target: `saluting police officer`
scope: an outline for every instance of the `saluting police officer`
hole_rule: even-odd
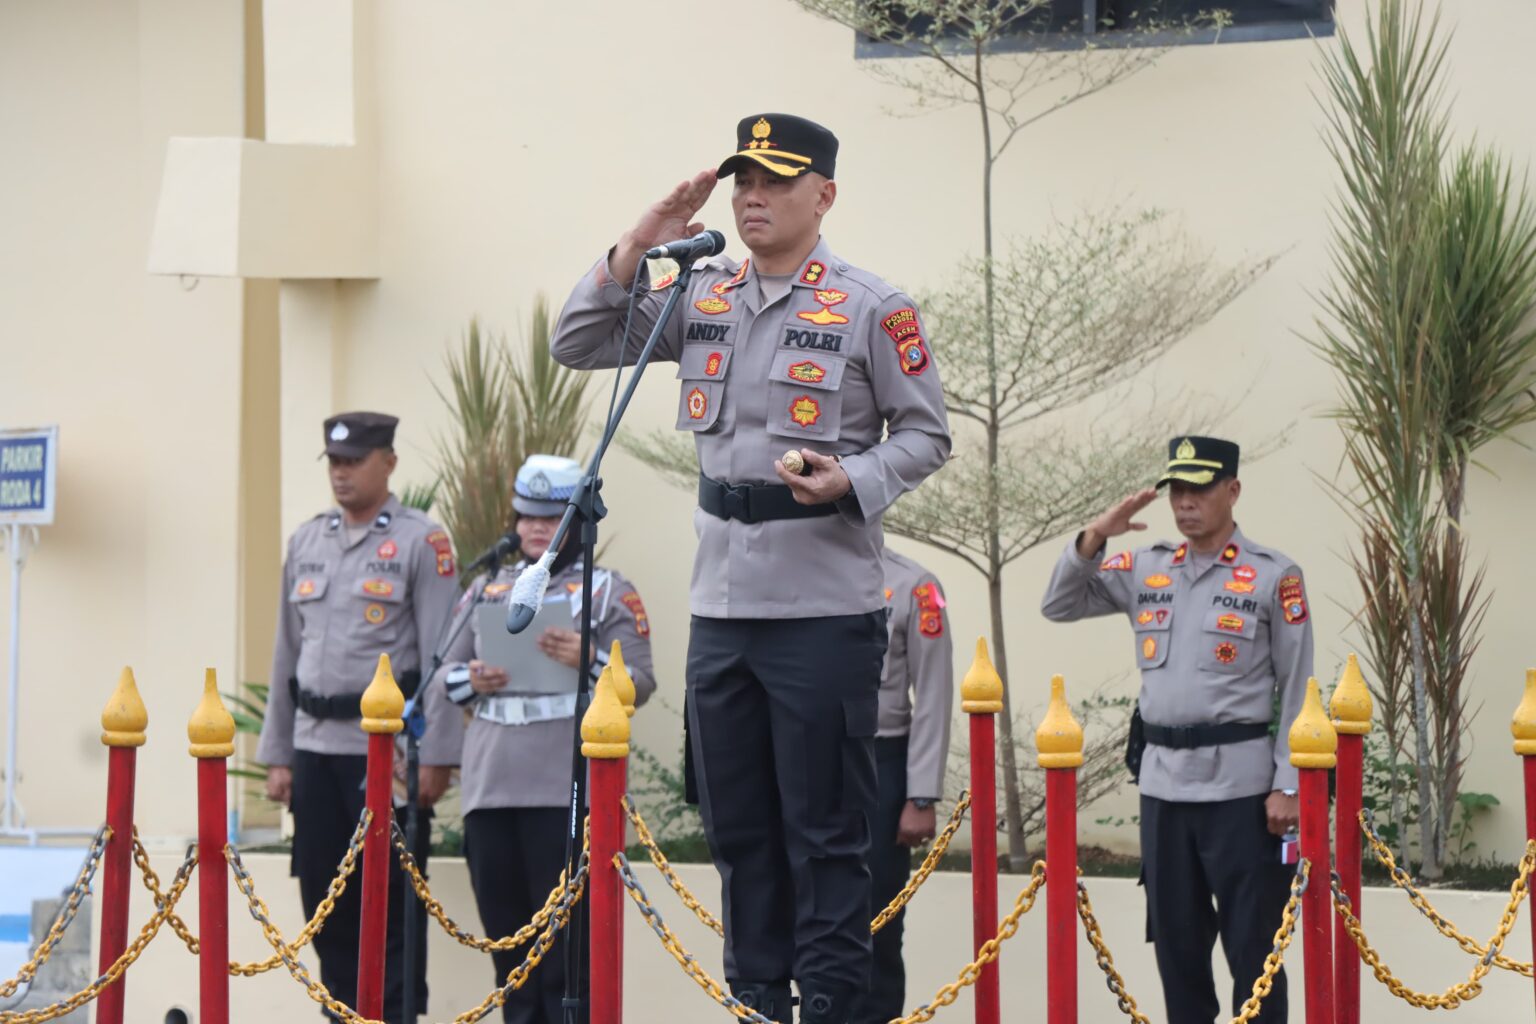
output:
[[[571,670],[569,691],[535,692],[520,684],[517,669],[485,661],[479,607],[496,606],[496,629],[503,629],[504,607],[520,572],[548,550],[568,501],[583,476],[583,466],[569,458],[532,454],[516,474],[513,503],[522,561],[476,579],[460,601],[454,624],[459,630],[441,669],[447,699],[471,715],[464,737],[460,777],[466,856],[475,897],[487,936],[511,935],[540,909],[564,867],[577,670],[579,666],[583,568],[579,538],[573,531],[553,563],[544,604],[568,605],[572,627],[549,626],[537,639],[541,654]],[[655,689],[647,612],[633,585],[616,570],[594,566],[592,679],[600,675],[616,639],[635,685],[636,704],[643,704]],[[561,1024],[564,983],[563,933],[539,967],[504,1003],[503,1020],[517,1024]],[[502,984],[527,951],[493,952],[497,984]],[[578,990],[587,992],[586,959]]]
[[[334,416],[323,423],[330,482],[338,507],[306,522],[288,542],[269,696],[257,757],[268,766],[267,797],[290,806],[294,816],[292,871],[298,878],[305,915],[313,916],[345,852],[364,806],[367,736],[360,727],[359,697],[373,678],[379,654],[389,653],[395,677],[408,698],[415,692],[459,593],[449,536],[425,514],[402,505],[389,490],[389,478],[398,461],[393,446],[397,417],[358,411]],[[336,999],[355,1006],[358,962],[360,885],[349,884],[314,942],[323,981]],[[384,1012],[390,1024],[412,1019],[426,1010],[425,917],[418,918],[417,1008],[408,1015],[402,1008],[405,879],[392,856]],[[456,710],[441,701],[427,701],[428,727],[421,748],[420,803],[429,808],[446,789],[457,752]],[[414,855],[424,866],[431,829],[425,829]]]
[[[734,150],[721,165],[682,182],[649,209],[575,287],[550,344],[556,360],[577,368],[613,367],[619,360],[630,287],[647,248],[702,230],[693,220],[718,180],[734,176],[731,203],[748,260],[715,259],[703,266],[656,350],[658,358],[679,362],[678,428],[694,434],[701,469],[687,687],[689,728],[707,839],[722,879],[728,979],[736,996],[777,1021],[790,1018],[790,980],[800,984],[802,1022],[845,1022],[871,971],[869,821],[876,800],[873,751],[880,672],[886,644],[880,518],[891,502],[943,465],[951,446],[937,369],[915,303],[895,287],[838,257],[820,236],[820,224],[838,196],[834,176],[837,140],[826,128],[800,117],[766,112],[740,120]],[[651,291],[637,301],[626,361],[633,361],[659,313],[663,295]],[[790,448],[808,474],[796,475],[779,460]]]
[[[1291,869],[1280,864],[1280,837],[1298,824],[1297,770],[1290,765],[1288,735],[1313,670],[1313,636],[1301,570],[1288,556],[1247,539],[1236,526],[1232,512],[1241,492],[1238,444],[1215,438],[1190,436],[1170,440],[1168,468],[1155,487],[1133,494],[1093,521],[1062,553],[1042,604],[1045,616],[1059,622],[1123,612],[1130,618],[1142,681],[1139,703],[1146,745],[1140,768],[1140,826],[1149,938],[1154,944],[1170,1024],[1209,1024],[1220,1010],[1209,961],[1218,933],[1233,977],[1232,1012],[1236,1015],[1261,972],[1286,901]],[[1166,484],[1181,543],[1166,541],[1105,557],[1106,540],[1147,527],[1133,519]],[[1273,1024],[1287,1019],[1286,984],[1281,972],[1258,1020]]]
[[[936,836],[936,806],[944,791],[953,691],[953,654],[944,594],[936,577],[917,562],[887,547],[883,553],[890,638],[879,695],[879,725],[876,741],[878,801],[874,817],[870,865],[873,882],[873,910],[878,914],[900,891],[910,877],[912,849]],[[871,985],[852,1016],[856,1024],[883,1024],[905,1013],[905,972],[902,951],[904,908],[873,936],[874,965]]]

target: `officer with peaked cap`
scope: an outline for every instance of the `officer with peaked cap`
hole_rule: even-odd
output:
[[[1145,749],[1139,764],[1141,842],[1149,938],[1154,944],[1170,1024],[1210,1024],[1220,1006],[1209,966],[1218,933],[1233,977],[1232,1012],[1236,1015],[1261,971],[1285,905],[1291,869],[1280,862],[1280,837],[1298,823],[1297,772],[1289,762],[1288,735],[1313,670],[1313,635],[1301,570],[1289,557],[1244,537],[1232,515],[1240,493],[1238,444],[1214,438],[1190,436],[1171,440],[1167,468],[1157,485],[1123,499],[1080,532],[1059,560],[1042,604],[1045,617],[1061,622],[1119,613],[1130,617],[1141,678],[1139,709]],[[1166,541],[1104,557],[1107,540],[1147,526],[1133,519],[1166,486],[1181,542]],[[1282,971],[1257,1020],[1272,1024],[1286,1020],[1286,986]]]
[[[324,421],[325,454],[337,507],[306,522],[290,538],[282,576],[282,592],[269,695],[256,759],[268,765],[267,796],[290,807],[294,816],[292,871],[298,878],[305,915],[313,917],[344,854],[363,809],[367,738],[360,726],[359,698],[372,679],[380,653],[389,653],[396,678],[408,698],[415,692],[459,592],[448,534],[422,512],[402,505],[389,490],[389,478],[398,461],[393,448],[397,417],[358,411],[334,416]],[[323,981],[335,997],[352,1006],[356,998],[361,887],[349,884],[314,941]],[[389,1024],[413,1019],[426,1008],[425,919],[419,918],[416,1013],[402,1011],[404,877],[391,857],[385,1007]],[[445,702],[428,702],[428,728],[421,747],[421,804],[430,807],[446,788],[456,755],[457,715]],[[425,863],[426,833],[414,854]]]
[[[453,626],[460,628],[440,670],[447,699],[469,715],[460,764],[466,859],[485,934],[496,937],[514,933],[540,909],[564,867],[580,632],[583,569],[578,536],[573,531],[553,564],[544,605],[568,605],[572,627],[550,627],[536,639],[541,653],[571,670],[569,691],[536,693],[520,687],[517,668],[484,661],[479,609],[493,606],[495,627],[500,630],[509,593],[523,569],[546,552],[570,497],[583,475],[582,465],[566,457],[530,455],[515,477],[513,503],[522,562],[476,578],[459,602]],[[612,643],[618,641],[640,705],[654,692],[649,619],[634,585],[614,569],[593,567],[594,680],[609,660]],[[563,935],[525,984],[507,996],[503,1019],[518,1024],[561,1024],[564,981]],[[523,960],[525,949],[492,953],[498,985]]]
[[[650,289],[641,264],[646,248],[701,231],[694,218],[719,180],[729,178],[736,231],[750,253],[748,260],[714,259],[701,268],[659,343],[656,357],[680,364],[676,426],[694,436],[700,467],[688,674],[688,716],[706,835],[722,879],[728,979],[736,996],[777,1021],[790,1017],[790,980],[799,984],[803,1022],[844,1022],[870,971],[869,819],[876,799],[873,746],[881,665],[886,644],[880,519],[891,503],[940,467],[950,452],[950,436],[937,368],[915,303],[898,289],[837,256],[821,235],[821,222],[835,203],[837,140],[827,128],[798,116],[766,112],[741,119],[732,152],[717,169],[702,170],[652,205],[576,285],[550,343],[555,358],[567,366],[594,369],[618,364],[632,282],[642,270],[625,360],[632,363],[659,314],[664,296]],[[808,472],[796,476],[779,459],[796,449]]]

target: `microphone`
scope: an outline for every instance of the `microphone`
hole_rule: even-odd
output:
[[[470,576],[479,569],[485,568],[496,569],[506,557],[519,549],[519,538],[514,534],[505,534],[477,558],[462,570],[462,576]]]
[[[682,263],[691,263],[698,259],[720,254],[725,248],[725,236],[719,231],[712,228],[690,238],[667,243],[650,249],[644,254],[646,259],[670,258]]]
[[[551,577],[551,566],[557,554],[552,546],[535,562],[524,569],[517,580],[509,597],[506,619],[507,633],[520,633],[530,624],[542,605],[545,593]]]

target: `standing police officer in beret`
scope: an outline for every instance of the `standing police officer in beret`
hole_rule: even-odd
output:
[[[1313,670],[1313,636],[1301,570],[1288,556],[1250,541],[1237,529],[1232,510],[1241,492],[1236,443],[1193,435],[1170,441],[1168,467],[1156,487],[1169,486],[1170,504],[1183,542],[1164,541],[1104,558],[1106,540],[1147,527],[1132,518],[1156,499],[1156,488],[1134,493],[1093,521],[1063,552],[1043,600],[1044,615],[1059,623],[1118,613],[1130,617],[1142,680],[1138,705],[1146,747],[1140,766],[1140,827],[1149,939],[1154,945],[1170,1024],[1209,1024],[1220,1010],[1209,961],[1218,933],[1233,977],[1232,1008],[1236,1015],[1261,972],[1287,899],[1291,869],[1280,862],[1280,837],[1298,824],[1297,770],[1290,765],[1288,735]],[[1282,970],[1257,1020],[1270,1024],[1286,1021],[1288,995]]]
[[[694,434],[700,467],[687,690],[689,728],[706,835],[722,880],[728,979],[736,996],[777,1021],[790,1019],[790,980],[798,982],[804,1023],[844,1022],[870,975],[870,819],[876,792],[873,750],[881,669],[886,643],[880,517],[890,504],[944,464],[951,444],[940,382],[915,304],[895,287],[836,256],[819,232],[838,194],[833,177],[838,140],[826,128],[800,117],[766,112],[741,119],[733,153],[719,166],[684,181],[648,210],[573,290],[550,345],[557,361],[578,368],[614,367],[619,361],[629,289],[647,248],[702,230],[693,220],[719,179],[734,177],[731,208],[749,260],[716,259],[701,268],[655,354],[679,364],[678,428]],[[634,361],[658,315],[663,299],[642,276],[625,362]],[[793,449],[807,472],[797,476],[779,459]]]
[[[282,576],[282,594],[268,700],[257,756],[268,767],[267,796],[290,807],[295,817],[291,872],[298,877],[305,914],[312,917],[337,869],[363,809],[367,738],[360,726],[359,698],[374,674],[379,654],[389,653],[396,678],[408,698],[414,694],[459,593],[448,534],[422,512],[403,506],[388,489],[397,460],[393,447],[397,417],[358,411],[325,420],[325,451],[336,508],[304,523],[290,539]],[[314,941],[323,981],[334,997],[351,1006],[356,1000],[361,886],[349,884]],[[392,856],[384,1012],[390,1024],[411,1020],[426,1009],[425,917],[418,918],[418,1005],[412,1013],[402,1011],[405,880]],[[427,702],[428,726],[421,748],[420,803],[429,808],[445,791],[457,753],[457,710],[441,699]],[[430,830],[426,829],[414,854],[424,865]]]
[[[571,669],[569,693],[540,694],[519,686],[518,670],[485,661],[477,608],[496,604],[499,631],[507,600],[520,572],[547,552],[569,500],[583,476],[583,466],[568,457],[531,455],[515,476],[513,505],[522,561],[476,578],[460,600],[454,626],[458,630],[441,669],[446,697],[469,716],[460,764],[465,850],[472,886],[486,935],[509,936],[534,916],[564,869],[570,782],[570,752],[579,660],[583,567],[578,533],[571,532],[552,566],[544,603],[568,606],[572,628],[550,627],[537,639],[541,654]],[[643,704],[655,689],[648,615],[635,587],[615,570],[594,566],[594,678],[602,672],[616,639],[635,686],[635,704]],[[561,1024],[564,983],[563,931],[536,971],[504,1002],[503,1019],[508,1024]],[[498,986],[525,957],[526,948],[492,953]],[[585,958],[581,958],[583,973],[578,988],[584,995],[589,987]]]

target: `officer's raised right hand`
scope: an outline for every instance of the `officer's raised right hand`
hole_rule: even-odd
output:
[[[1077,551],[1082,558],[1092,558],[1102,549],[1108,539],[1133,531],[1141,531],[1147,529],[1146,523],[1135,521],[1133,517],[1158,498],[1156,488],[1146,488],[1125,498],[1095,519],[1080,535],[1077,544]]]
[[[676,186],[662,199],[650,207],[640,218],[634,227],[620,238],[610,258],[609,268],[617,283],[628,289],[645,251],[653,247],[692,236],[704,230],[704,224],[692,220],[707,201],[717,182],[716,171],[712,168],[699,172]]]
[[[471,660],[469,666],[471,687],[476,692],[482,694],[492,694],[504,688],[509,683],[509,675],[505,669],[479,660]]]

